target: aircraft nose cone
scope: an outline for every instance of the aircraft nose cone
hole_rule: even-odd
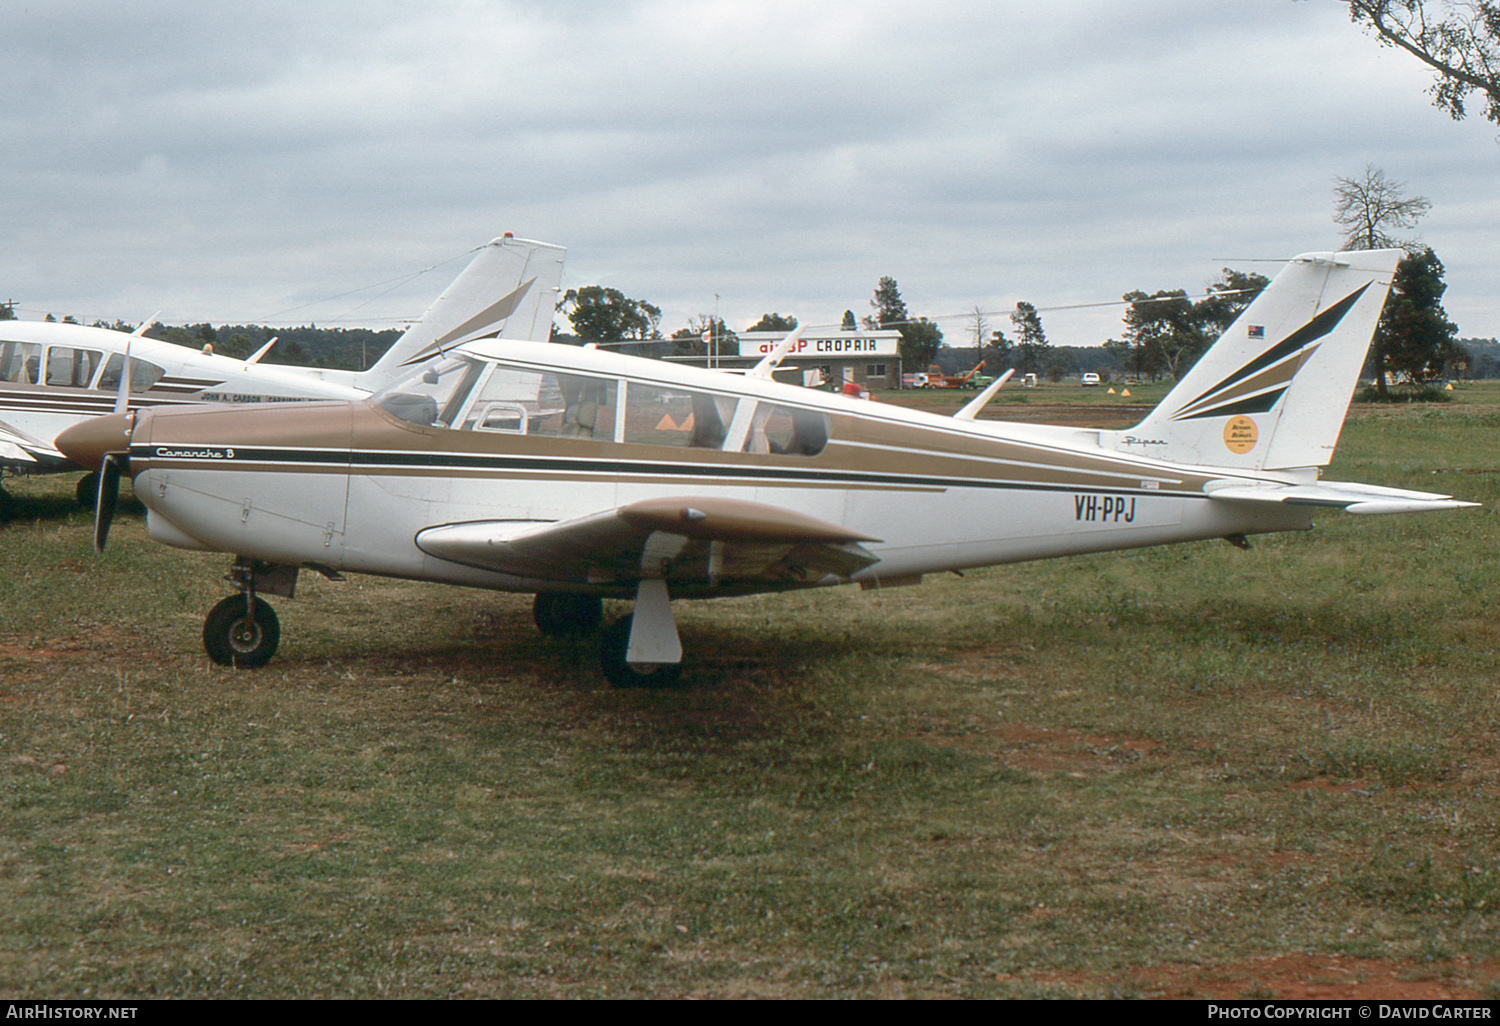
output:
[[[57,436],[54,444],[70,461],[89,470],[99,470],[106,453],[128,451],[134,415],[131,411],[92,418],[69,427]]]

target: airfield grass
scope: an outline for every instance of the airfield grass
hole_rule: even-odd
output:
[[[138,512],[121,517],[102,560],[91,553],[89,516],[71,509],[72,477],[12,482],[23,515],[0,530],[0,989],[4,997],[807,997],[1280,996],[1500,995],[1500,631],[1493,602],[1500,585],[1500,388],[1470,387],[1444,407],[1354,410],[1330,477],[1456,493],[1484,509],[1406,517],[1321,516],[1313,533],[1256,537],[1252,551],[1205,543],[996,568],[884,592],[852,590],[679,604],[688,667],[679,690],[614,691],[598,675],[595,644],[543,638],[530,624],[530,599],[361,577],[339,585],[306,575],[295,601],[280,601],[283,649],[265,670],[233,672],[209,664],[198,635],[229,560],[150,544]]]

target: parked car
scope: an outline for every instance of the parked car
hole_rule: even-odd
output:
[[[1099,386],[1101,382],[1100,374],[1089,372],[1083,374],[1081,378],[1081,385],[1086,387],[1093,386]]]

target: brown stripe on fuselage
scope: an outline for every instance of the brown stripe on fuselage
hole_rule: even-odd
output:
[[[271,460],[223,462],[136,455],[135,465],[201,468],[210,464],[298,473],[347,473],[336,454],[350,450],[369,455],[352,472],[372,476],[498,478],[564,482],[585,477],[676,486],[698,466],[715,485],[934,491],[966,483],[1100,490],[1137,490],[1159,481],[1161,493],[1199,492],[1208,477],[1164,469],[1120,454],[1083,452],[1056,445],[1001,438],[954,429],[825,410],[831,422],[829,445],[816,456],[739,453],[711,449],[441,428],[405,423],[368,402],[312,402],[152,410],[146,438],[138,431],[135,444],[331,450],[331,459],[300,466]],[[414,460],[429,452],[436,458],[507,457],[559,461],[549,468],[461,467],[378,461],[383,451]],[[557,466],[575,461],[581,464],[575,472]],[[893,478],[886,481],[857,481],[870,476]],[[819,473],[841,476],[837,480],[812,477]],[[652,466],[676,472],[651,473]],[[746,478],[731,472],[743,468]]]

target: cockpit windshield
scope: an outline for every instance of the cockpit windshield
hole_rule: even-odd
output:
[[[456,357],[428,366],[415,374],[375,394],[371,399],[377,406],[401,420],[421,426],[448,427],[463,405],[486,364],[468,357]]]

